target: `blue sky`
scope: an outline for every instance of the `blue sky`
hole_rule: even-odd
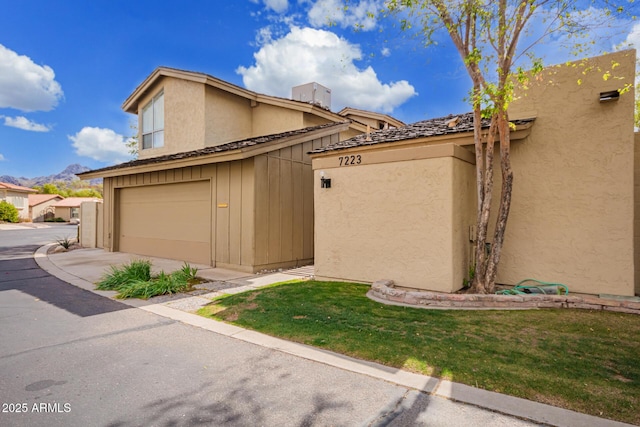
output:
[[[35,177],[59,172],[69,164],[80,163],[93,169],[129,159],[123,142],[132,134],[130,127],[136,117],[121,111],[121,103],[159,65],[207,73],[257,92],[289,98],[292,86],[315,81],[332,89],[332,110],[337,111],[346,106],[387,113],[407,123],[470,110],[464,101],[470,84],[459,58],[444,36],[437,45],[424,49],[420,42],[391,23],[367,19],[366,11],[379,6],[382,0],[352,0],[348,11],[341,10],[341,0],[220,0],[198,1],[46,0],[0,1],[0,175]],[[616,26],[589,35],[596,42],[594,52],[610,50],[624,41],[634,46],[640,39],[640,27],[633,22],[619,21]],[[571,59],[554,39],[538,47],[537,52],[549,64]],[[363,29],[354,32],[353,24],[363,24]]]

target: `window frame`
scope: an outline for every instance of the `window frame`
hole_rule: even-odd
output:
[[[140,118],[141,139],[140,144],[142,150],[145,150],[164,147],[164,90],[161,90],[141,109]],[[145,121],[145,113],[150,109],[151,111],[151,125],[147,129],[145,123],[149,120],[149,116]],[[158,111],[157,107],[161,101],[162,105],[161,110],[162,117],[157,117]],[[149,143],[146,144],[145,137],[147,137]]]

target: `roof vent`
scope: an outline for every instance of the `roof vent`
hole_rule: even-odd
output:
[[[298,101],[307,102],[325,109],[329,110],[331,106],[331,89],[314,82],[292,87],[292,99]]]
[[[601,92],[600,95],[600,102],[602,102],[615,101],[619,99],[620,95],[619,91],[618,90],[614,90],[614,91]]]
[[[454,127],[459,123],[461,117],[457,116],[447,121],[446,123],[449,128],[453,128]]]

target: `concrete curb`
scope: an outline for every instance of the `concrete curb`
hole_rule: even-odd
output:
[[[381,303],[408,306],[417,308],[436,309],[491,310],[522,310],[543,308],[600,310],[640,315],[640,302],[624,300],[607,299],[586,295],[543,295],[539,294],[523,295],[469,294],[450,294],[427,291],[412,291],[396,288],[392,280],[381,280],[373,283],[367,295],[371,299]]]
[[[275,350],[320,363],[386,381],[401,386],[417,390],[439,397],[488,409],[499,413],[553,426],[572,427],[582,427],[586,425],[594,427],[627,427],[632,425],[580,413],[544,404],[480,389],[462,384],[405,371],[296,343],[228,324],[170,307],[169,303],[157,304],[147,304],[141,303],[130,304],[150,313],[197,327],[232,338]],[[116,292],[95,291],[95,285],[83,279],[65,272],[48,259],[47,251],[51,244],[39,248],[34,255],[35,261],[42,269],[64,281],[81,288],[112,299]]]

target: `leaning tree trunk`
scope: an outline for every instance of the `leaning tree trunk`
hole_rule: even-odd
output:
[[[500,260],[512,198],[513,176],[510,159],[510,131],[507,111],[503,111],[498,114],[497,123],[498,131],[500,138],[500,158],[502,177],[502,184],[500,204],[497,216],[493,242],[487,264],[484,280],[487,294],[494,292],[498,265]]]
[[[478,211],[474,261],[475,273],[472,283],[471,292],[484,294],[490,292],[490,285],[486,280],[486,275],[489,258],[486,252],[486,247],[490,217],[494,182],[493,178],[494,170],[494,144],[496,129],[496,122],[495,117],[493,117],[488,132],[476,147],[476,157],[478,200]]]

